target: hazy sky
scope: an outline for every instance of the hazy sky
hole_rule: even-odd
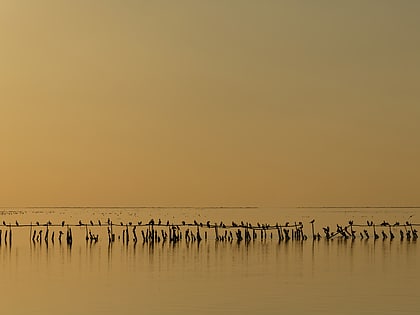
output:
[[[275,1],[227,0],[223,1],[79,0],[66,1],[0,0],[0,206],[63,205],[364,205],[399,205],[420,204],[420,1]]]

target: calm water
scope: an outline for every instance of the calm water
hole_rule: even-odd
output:
[[[343,240],[338,238],[333,240],[279,242],[275,232],[272,239],[251,241],[247,246],[244,242],[215,242],[213,231],[209,231],[208,240],[187,244],[184,240],[174,245],[167,242],[153,245],[142,244],[140,230],[136,231],[140,242],[124,245],[121,238],[108,246],[106,227],[89,227],[100,238],[97,243],[85,242],[85,227],[73,227],[74,240],[71,249],[64,243],[30,242],[30,229],[25,227],[13,228],[13,243],[4,244],[5,227],[0,248],[0,295],[2,299],[2,313],[7,314],[228,314],[327,314],[416,314],[420,313],[419,272],[420,246],[419,241],[370,239]],[[371,219],[379,224],[382,220],[404,222],[412,215],[411,222],[420,222],[420,210],[406,209],[182,209],[1,209],[1,222],[25,224],[38,221],[42,224],[49,220],[53,223],[67,222],[73,223],[112,219],[113,223],[147,221],[151,219],[175,222],[188,221],[235,222],[267,223],[271,224],[300,221],[304,222],[306,234],[311,235],[309,220],[316,218],[315,229],[321,233],[323,226],[345,225],[350,219],[359,224]],[[116,225],[114,232],[119,236],[123,230]],[[57,235],[61,228],[51,228]]]

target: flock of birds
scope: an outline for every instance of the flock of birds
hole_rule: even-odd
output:
[[[418,237],[418,231],[413,227],[418,225],[417,224],[413,224],[408,221],[407,220],[405,224],[401,224],[398,222],[391,224],[384,220],[379,226],[381,229],[380,234],[378,234],[377,229],[378,225],[375,225],[373,221],[367,221],[365,225],[356,225],[353,221],[349,221],[347,226],[343,227],[337,224],[337,230],[334,232],[331,231],[329,227],[324,227],[323,230],[327,239],[330,239],[337,235],[341,236],[345,238],[349,238],[356,239],[356,232],[353,227],[362,227],[363,231],[358,232],[361,239],[365,238],[368,239],[371,237],[367,228],[371,227],[372,236],[375,240],[381,238],[384,240],[389,237],[391,240],[395,238],[394,230],[399,228],[399,236],[402,241],[404,237],[408,240],[416,240]]]
[[[169,242],[176,243],[183,239],[187,242],[198,242],[209,239],[209,231],[214,230],[214,236],[216,241],[224,242],[243,241],[247,242],[258,239],[264,240],[273,238],[273,231],[279,241],[299,240],[297,241],[307,240],[308,236],[304,232],[304,226],[302,222],[286,223],[282,225],[277,223],[273,225],[258,223],[254,225],[248,222],[237,223],[232,221],[231,224],[206,222],[202,223],[195,220],[191,224],[183,221],[179,224],[175,224],[168,221],[164,224],[161,219],[144,222],[140,221],[136,223],[131,222],[115,224],[109,219],[103,223],[99,220],[95,222],[91,220],[87,223],[81,220],[76,224],[70,224],[63,221],[59,224],[53,224],[50,220],[43,224],[38,223],[32,224],[21,224],[16,220],[14,224],[3,222],[5,229],[4,238],[5,242],[12,242],[12,229],[19,227],[30,227],[30,238],[32,242],[55,241],[56,231],[58,240],[61,244],[63,235],[66,234],[65,241],[71,245],[73,241],[72,227],[85,227],[85,240],[97,243],[100,235],[92,232],[92,227],[107,227],[108,242],[113,243],[117,239],[126,244],[131,240],[136,243],[138,241],[137,228],[140,229],[143,243]],[[377,225],[372,221],[368,221],[364,224],[355,224],[350,220],[346,226],[337,225],[335,230],[327,226],[322,228],[324,235],[315,232],[315,219],[310,221],[313,240],[341,238],[346,239],[355,239],[359,236],[362,240],[372,238],[376,240],[380,238],[393,240],[397,236],[402,240],[415,240],[419,237],[415,228],[419,225],[406,221],[403,225],[396,221],[393,225],[385,221]],[[2,241],[2,232],[0,228],[0,245]],[[114,230],[122,234],[115,235]]]

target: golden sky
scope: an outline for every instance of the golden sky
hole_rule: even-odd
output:
[[[0,205],[5,206],[108,205],[400,205],[420,204],[420,1],[199,1],[23,0],[0,0]]]

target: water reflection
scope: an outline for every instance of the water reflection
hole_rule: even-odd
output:
[[[160,242],[142,242],[141,230],[137,228],[139,240],[135,243],[131,227],[117,225],[111,226],[116,241],[109,242],[106,223],[108,218],[116,222],[147,222],[154,217],[166,222],[176,217],[191,223],[201,214],[201,221],[269,222],[304,221],[306,233],[311,231],[308,221],[316,216],[315,234],[324,226],[351,220],[359,223],[364,215],[370,221],[382,222],[384,215],[402,222],[409,215],[389,211],[359,212],[316,212],[292,211],[280,213],[276,210],[249,210],[245,212],[214,210],[208,212],[160,209],[156,214],[148,210],[112,211],[108,210],[70,211],[61,209],[56,212],[46,211],[32,212],[28,210],[11,215],[4,211],[5,224],[19,220],[19,228],[4,227],[0,249],[0,276],[4,284],[0,289],[0,294],[10,303],[5,303],[3,312],[13,314],[27,314],[29,305],[32,314],[80,313],[101,314],[139,314],[139,309],[149,314],[173,313],[192,314],[240,313],[245,314],[277,314],[281,312],[289,314],[324,314],[334,309],[341,314],[367,313],[372,314],[398,314],[415,313],[420,307],[417,287],[420,280],[417,264],[419,260],[419,247],[416,240],[399,237],[399,228],[391,227],[396,237],[391,241],[388,227],[374,227],[379,236],[375,241],[373,227],[368,227],[370,238],[345,238],[338,235],[332,238],[279,241],[276,229],[264,231],[268,236],[261,238],[261,229],[256,240],[238,242],[227,234],[223,241],[216,241],[215,229],[209,229],[201,242],[185,241],[185,227],[180,227],[182,239],[176,242],[169,242],[169,230],[167,226],[155,227],[161,238]],[[67,227],[63,222],[88,222],[88,226],[72,226],[73,243],[66,244]],[[24,222],[61,222],[56,226],[44,226],[22,227]],[[6,244],[5,232],[12,230],[12,243],[9,232]],[[99,236],[98,241],[91,238],[89,233]],[[354,227],[357,233],[363,232],[363,228]],[[60,230],[63,234],[62,242],[58,241]],[[188,227],[197,235],[196,226]],[[48,242],[44,242],[47,229],[49,234]],[[389,236],[384,240],[381,230]],[[168,233],[166,241],[161,231]],[[51,240],[53,232],[56,239]]]

